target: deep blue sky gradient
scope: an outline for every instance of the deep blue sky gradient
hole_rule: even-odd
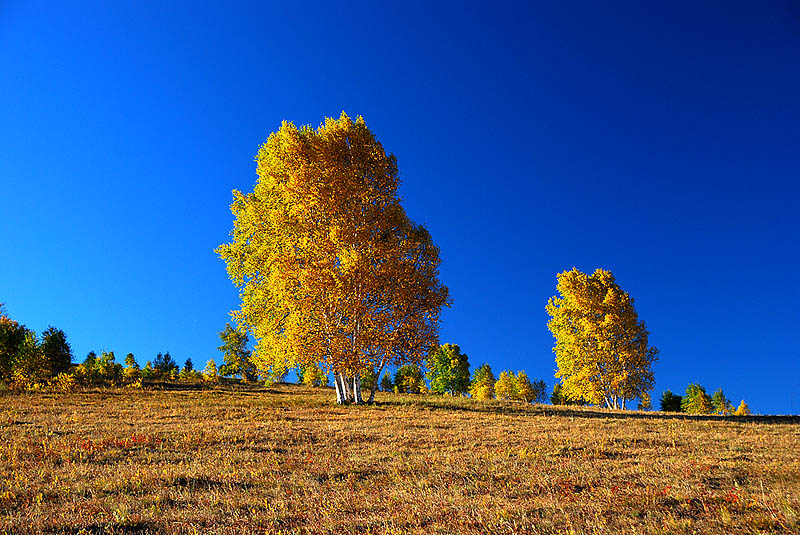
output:
[[[496,371],[519,368],[552,384],[555,365],[544,305],[555,291],[556,273],[575,266],[585,271],[606,267],[632,296],[662,356],[656,366],[656,398],[666,387],[680,393],[691,380],[725,391],[736,403],[743,398],[759,413],[800,413],[799,313],[800,11],[789,3],[613,3],[613,9],[594,2],[437,4],[420,3],[240,3],[209,6],[202,2],[17,2],[0,2],[0,296],[13,318],[40,332],[50,324],[65,330],[79,361],[90,351],[133,352],[141,363],[168,349],[181,364],[189,356],[200,368],[209,357],[219,359],[217,337],[238,297],[213,249],[229,238],[231,189],[251,190],[255,181],[254,154],[283,119],[316,126],[327,116],[362,115],[386,149],[398,157],[405,208],[414,219],[427,225],[443,254],[442,279],[449,287],[455,304],[444,313],[441,341],[459,343],[475,366],[488,361]]]

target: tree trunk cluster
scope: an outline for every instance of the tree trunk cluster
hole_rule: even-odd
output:
[[[368,399],[364,402],[361,389],[361,377],[360,373],[355,373],[349,374],[342,371],[334,371],[333,375],[336,393],[337,404],[373,404],[379,384],[379,379],[386,362],[382,362],[378,370],[370,390]]]

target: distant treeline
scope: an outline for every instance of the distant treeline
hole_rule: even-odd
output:
[[[224,362],[218,367],[213,359],[208,360],[203,370],[196,370],[190,357],[180,367],[168,351],[159,353],[141,368],[132,353],[128,353],[122,363],[117,363],[114,351],[89,352],[82,363],[74,364],[72,350],[63,331],[51,326],[40,335],[8,317],[0,302],[0,381],[13,390],[34,390],[46,387],[68,389],[80,385],[107,385],[140,387],[144,384],[162,381],[214,383],[229,378],[238,378],[242,383],[261,381],[267,384],[284,381],[289,370],[279,373],[260,373],[253,361],[247,334],[235,329],[229,324],[219,334]],[[471,375],[468,357],[457,344],[445,344],[437,347],[425,361],[426,373],[421,366],[403,364],[392,373],[368,369],[359,377],[362,390],[415,394],[427,393],[470,397],[477,400],[495,399],[528,403],[545,403],[548,399],[548,388],[544,380],[538,379],[531,381],[525,371],[502,371],[496,378],[489,364],[480,365]],[[743,399],[736,410],[720,388],[709,396],[703,386],[692,382],[682,396],[665,390],[660,400],[660,410],[667,412],[681,412],[692,414],[746,415],[751,413]],[[294,368],[299,383],[312,387],[329,386],[329,377],[320,365],[315,363]],[[555,384],[549,398],[552,405],[589,405],[588,400],[566,396],[560,382]],[[652,409],[649,395],[643,394],[639,406],[640,411]]]

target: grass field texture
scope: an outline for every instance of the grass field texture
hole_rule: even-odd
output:
[[[98,390],[70,393],[6,394],[0,397],[0,531],[11,533],[607,533],[797,533],[800,529],[800,424],[797,419],[699,417],[552,407],[425,396],[379,394],[376,406],[335,406],[333,390],[284,385],[268,389]]]

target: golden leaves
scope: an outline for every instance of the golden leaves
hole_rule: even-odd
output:
[[[557,289],[560,295],[549,299],[546,309],[551,318],[548,325],[556,340],[554,350],[558,367],[557,377],[562,379],[565,394],[574,398],[582,398],[592,403],[603,403],[616,406],[618,400],[632,399],[651,389],[654,381],[651,365],[656,359],[657,349],[648,346],[648,333],[643,322],[639,321],[630,296],[619,287],[610,271],[599,269],[589,276],[574,268],[558,275]]]
[[[297,127],[287,121],[260,147],[257,157],[259,179],[252,194],[234,192],[232,241],[216,250],[226,262],[229,276],[240,289],[243,307],[234,316],[257,336],[256,355],[262,367],[270,368],[322,361],[328,368],[355,372],[387,359],[419,361],[437,341],[439,311],[448,303],[448,290],[438,280],[439,255],[424,228],[410,221],[398,201],[396,159],[386,154],[360,116],[354,122],[344,113],[337,119],[327,118],[319,128]]]

